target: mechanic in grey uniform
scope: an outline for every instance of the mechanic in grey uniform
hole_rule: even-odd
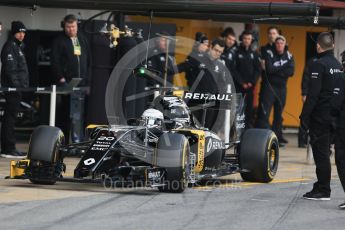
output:
[[[335,100],[341,91],[339,82],[341,82],[344,76],[343,68],[340,62],[334,56],[334,40],[332,34],[324,32],[317,37],[317,46],[318,60],[312,66],[310,70],[309,86],[307,96],[300,117],[301,127],[305,130],[309,130],[309,134],[311,142],[316,169],[317,182],[315,182],[311,191],[303,195],[304,199],[317,200],[330,200],[331,190],[330,184],[331,176],[330,148],[331,140],[335,131],[335,122],[336,118],[332,108],[340,108],[336,103],[340,100]]]
[[[25,88],[29,87],[29,74],[26,60],[23,49],[24,45],[23,41],[26,33],[26,28],[22,22],[18,21],[13,21],[11,31],[9,38],[3,47],[1,53],[1,60],[2,64],[1,75],[1,83],[2,87]],[[21,96],[22,96],[21,92],[6,92],[5,95],[6,102],[1,130],[1,156],[9,158],[25,158],[25,154],[18,151],[15,146],[16,142],[14,129],[15,127],[15,123],[20,106]]]
[[[229,80],[230,74],[225,65],[224,61],[219,58],[224,51],[225,44],[222,39],[217,38],[212,41],[210,48],[207,53],[200,58],[199,57],[198,62],[189,63],[195,74],[195,89],[193,92],[206,94],[207,93],[213,94],[222,93],[226,92],[226,84]],[[205,120],[205,127],[217,132],[221,127],[215,125],[217,120],[221,120],[220,115],[217,110],[207,109]],[[203,110],[200,109],[192,112],[199,122],[202,123]]]

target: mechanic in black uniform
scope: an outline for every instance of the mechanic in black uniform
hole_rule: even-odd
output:
[[[197,58],[197,61],[190,61],[190,59],[186,59],[187,64],[191,70],[195,75],[194,86],[192,92],[199,93],[207,94],[208,93],[213,94],[222,93],[226,92],[226,83],[229,82],[230,74],[225,65],[223,60],[220,59],[221,54],[223,53],[225,44],[223,40],[217,38],[212,41],[211,46],[206,54],[201,56]],[[218,110],[208,109],[207,108],[205,122],[205,127],[214,130],[212,131],[217,131],[221,128],[219,122],[215,122],[222,119],[218,116]],[[201,108],[195,109],[192,110],[192,114],[196,117],[200,124],[202,124],[203,111]],[[189,103],[187,104],[191,107],[195,106]],[[221,124],[223,126],[225,125]]]
[[[295,64],[294,63],[294,59],[291,53],[287,50],[285,37],[279,35],[276,39],[275,44],[276,48],[273,53],[273,56],[268,56],[265,62],[265,66],[266,78],[263,79],[262,88],[263,92],[261,92],[260,97],[260,108],[258,111],[258,127],[263,128],[269,128],[269,118],[272,105],[274,110],[274,116],[273,120],[272,129],[278,137],[279,143],[282,146],[284,142],[282,132],[282,122],[283,120],[282,115],[285,105],[286,101],[287,87],[287,82],[289,77],[293,76]]]
[[[327,32],[322,32],[317,39],[317,47],[318,59],[312,66],[310,70],[311,75],[309,81],[308,93],[300,116],[301,126],[304,130],[309,130],[309,134],[311,139],[311,143],[316,169],[317,181],[314,185],[312,190],[303,195],[303,198],[315,200],[330,200],[331,189],[330,186],[331,175],[330,150],[331,139],[334,133],[335,129],[334,125],[335,117],[332,112],[332,108],[336,107],[334,98],[339,92],[339,82],[343,78],[343,74],[342,66],[338,60],[334,57],[334,43],[333,36]]]
[[[233,29],[234,28],[228,27],[221,33],[221,37],[224,39],[225,45],[224,51],[222,55],[221,54],[221,59],[223,60],[233,79],[234,83],[235,83],[238,77],[235,70],[235,65],[236,67],[235,60],[236,54],[238,50],[238,45],[236,39],[236,35]]]
[[[178,72],[176,62],[174,56],[170,54],[172,45],[171,46],[172,41],[169,34],[165,32],[161,33],[155,40],[156,44],[156,48],[154,48],[150,57],[147,64],[148,69],[152,70],[157,73],[160,78],[159,82],[153,79],[150,80],[148,84],[151,86],[157,85],[164,86],[165,83],[167,88],[173,86],[173,78],[174,74]],[[165,76],[166,78],[166,84],[165,81]]]
[[[336,101],[333,106],[335,112],[336,110],[336,115],[338,115],[336,132],[335,139],[335,160],[339,177],[344,191],[345,191],[345,75],[343,75],[343,78],[341,83],[336,85],[339,85],[339,92],[337,96],[337,101]],[[341,54],[342,56],[342,61],[343,71],[345,68],[345,51]],[[345,209],[345,202],[344,202],[338,206],[341,209]]]
[[[266,66],[265,65],[266,62],[268,58],[269,57],[273,58],[274,54],[275,46],[275,42],[276,38],[280,35],[279,29],[277,27],[273,26],[267,29],[267,31],[268,43],[260,48],[261,64],[262,71],[261,74],[262,82],[261,82],[259,98],[259,103],[257,115],[257,121],[256,126],[259,128],[269,128],[269,124],[262,124],[262,121],[266,119],[266,111],[263,111],[263,105],[266,99],[265,99],[264,95],[267,94],[266,90],[270,90],[269,83],[267,79],[267,75],[265,71]],[[280,141],[287,144],[287,140],[284,139]]]
[[[186,60],[178,65],[178,72],[185,72],[185,74],[187,82],[188,88],[192,90],[194,82],[197,77],[198,73],[198,68],[194,68],[198,66],[199,66],[200,62],[204,57],[207,53],[209,42],[207,35],[201,32],[197,32],[195,35],[195,42],[192,49],[191,53],[187,56]]]
[[[79,85],[80,86],[86,86],[89,84],[91,73],[91,55],[89,45],[87,39],[82,34],[78,32],[78,27],[77,18],[73,15],[68,15],[64,17],[62,24],[63,32],[54,40],[52,48],[51,58],[51,62],[53,75],[59,87],[60,86],[65,86],[70,82],[72,78],[83,78]],[[68,143],[70,138],[70,129],[74,127],[71,123],[71,119],[73,124],[77,122],[76,119],[72,119],[75,113],[70,111],[71,98],[84,98],[84,94],[81,92],[75,92],[74,95],[68,96],[61,96],[61,102],[58,104],[56,125],[61,128],[65,135],[66,144]],[[72,141],[79,141],[81,137],[77,137],[74,133],[71,136]],[[84,107],[79,109],[84,111]]]
[[[261,67],[259,55],[257,52],[252,50],[251,47],[253,39],[252,31],[245,30],[241,35],[241,43],[235,56],[235,64],[236,62],[235,70],[238,77],[235,82],[236,91],[241,93],[245,98],[245,125],[246,129],[253,128],[253,116],[254,110],[253,106],[254,98],[254,89],[258,79],[260,75]]]
[[[18,21],[12,21],[11,34],[2,49],[1,54],[2,69],[1,70],[1,83],[2,87],[25,88],[29,87],[29,74],[27,64],[23,50],[24,46],[23,41],[25,36],[26,28],[22,22]],[[5,93],[6,104],[4,109],[4,113],[1,130],[1,156],[9,158],[25,158],[25,154],[18,151],[15,146],[16,142],[15,133],[14,134],[15,123],[20,106],[21,96],[22,96],[21,92],[7,92]]]
[[[265,63],[268,57],[273,57],[274,52],[275,48],[275,42],[276,38],[280,35],[280,31],[279,31],[278,27],[272,26],[267,29],[268,43],[264,46],[261,47],[260,52],[262,63],[262,67],[265,68]]]
[[[314,58],[309,59],[306,64],[303,72],[301,84],[302,100],[303,104],[305,102],[308,90],[309,79],[310,75],[310,69],[314,62],[317,61],[317,57],[312,57]],[[307,144],[307,133],[300,127],[299,126],[298,137],[298,147],[301,148],[305,148]]]

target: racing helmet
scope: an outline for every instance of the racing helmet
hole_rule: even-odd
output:
[[[150,108],[151,109],[146,109],[143,113],[141,117],[143,121],[144,121],[146,126],[151,127],[155,126],[159,125],[158,126],[162,125],[162,123],[164,119],[163,113],[160,111],[156,109]]]

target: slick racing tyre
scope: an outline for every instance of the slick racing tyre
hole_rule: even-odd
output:
[[[165,186],[158,187],[161,192],[170,192],[179,193],[183,192],[188,185],[188,177],[190,172],[188,163],[190,148],[188,140],[185,136],[181,134],[165,133],[159,139],[157,144],[156,155],[156,165],[165,169],[165,175],[164,180]]]
[[[33,132],[31,136],[29,147],[28,156],[30,163],[28,169],[29,178],[32,183],[41,184],[55,184],[57,179],[61,174],[64,169],[61,156],[59,150],[59,146],[63,145],[64,141],[64,136],[62,132],[59,128],[48,126],[38,126]]]
[[[239,160],[241,171],[241,175],[242,179],[246,181],[267,183],[273,180],[278,168],[279,156],[279,147],[278,140],[276,136],[273,131],[264,129],[247,129],[241,139],[240,145]]]

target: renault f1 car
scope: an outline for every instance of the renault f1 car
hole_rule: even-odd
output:
[[[216,133],[197,124],[183,97],[172,94],[165,94],[155,98],[151,107],[147,109],[139,119],[129,119],[127,125],[116,125],[104,126],[92,125],[87,127],[89,141],[83,143],[64,145],[64,135],[59,128],[47,126],[39,126],[33,131],[30,142],[27,159],[16,162],[11,161],[11,170],[9,178],[22,179],[29,179],[32,183],[41,184],[54,184],[58,181],[74,181],[81,182],[98,181],[107,185],[124,184],[140,184],[146,186],[155,187],[164,192],[183,192],[188,185],[201,181],[239,172],[244,180],[249,181],[266,183],[272,181],[277,171],[279,156],[279,147],[276,135],[272,131],[264,129],[248,129],[243,134],[243,106],[238,106],[235,121],[231,128],[230,140],[228,144]],[[66,167],[63,159],[72,151],[78,151],[83,153],[82,157],[75,169],[73,178],[63,177]],[[191,98],[191,93],[185,95]]]

